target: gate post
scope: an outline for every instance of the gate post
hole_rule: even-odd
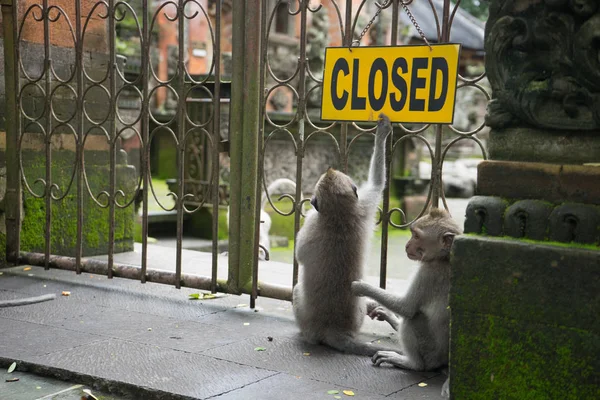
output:
[[[20,155],[18,147],[19,135],[19,114],[16,102],[20,88],[18,78],[17,5],[15,0],[0,0],[2,15],[4,42],[5,99],[6,160],[7,175],[6,190],[4,201],[6,217],[6,260],[17,263],[20,249],[21,209],[22,199],[20,171]]]
[[[257,259],[257,243],[255,234],[257,213],[256,198],[258,179],[258,155],[261,93],[260,89],[261,9],[260,0],[246,0],[233,8],[233,65],[230,122],[231,193],[230,202],[229,251],[229,269],[228,284],[232,291],[251,293],[252,271]]]

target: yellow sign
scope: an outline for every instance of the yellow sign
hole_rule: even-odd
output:
[[[443,44],[430,47],[425,45],[388,47],[353,47],[327,48],[326,52],[322,94],[322,107],[321,116],[323,120],[360,121],[376,121],[379,113],[384,113],[394,122],[417,123],[444,123],[451,124],[453,120],[460,48],[460,44]]]

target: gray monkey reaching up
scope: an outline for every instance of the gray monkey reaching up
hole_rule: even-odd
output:
[[[386,362],[401,368],[419,371],[436,369],[447,365],[449,354],[449,325],[450,313],[448,307],[449,303],[450,273],[450,251],[455,236],[461,234],[462,230],[445,210],[432,209],[429,214],[415,221],[410,227],[412,236],[406,245],[406,252],[409,259],[421,262],[419,269],[412,279],[405,296],[399,296],[364,282],[352,282],[352,290],[355,295],[368,297],[376,301],[380,306],[370,305],[369,317],[385,320],[398,331],[402,353],[386,351],[377,352],[372,358],[373,364],[378,365]],[[447,381],[443,390],[448,391]]]
[[[381,200],[386,178],[385,157],[385,142],[392,129],[389,119],[381,113],[375,135],[374,151],[371,159],[368,181],[358,190],[350,177],[330,167],[317,183],[311,202],[314,208],[308,212],[303,226],[298,233],[296,244],[296,258],[301,266],[298,283],[293,290],[293,307],[296,321],[305,340],[311,343],[322,343],[344,352],[370,356],[379,350],[390,349],[356,340],[354,335],[358,332],[363,322],[367,309],[365,300],[351,294],[351,282],[361,279],[370,238],[374,231],[376,210]]]

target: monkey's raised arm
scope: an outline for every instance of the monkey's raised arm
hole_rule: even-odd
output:
[[[373,154],[370,163],[368,182],[362,186],[359,192],[359,200],[367,205],[371,205],[375,202],[375,206],[379,204],[380,200],[381,194],[385,186],[386,175],[385,156],[385,145],[387,137],[392,131],[392,127],[389,118],[383,114],[380,114],[375,136],[375,141]]]
[[[398,296],[391,293],[378,287],[373,286],[365,282],[356,281],[351,283],[352,293],[357,296],[365,296],[374,300],[384,307],[401,316],[401,317],[411,319],[419,310],[419,297],[409,289],[409,292],[404,296]]]

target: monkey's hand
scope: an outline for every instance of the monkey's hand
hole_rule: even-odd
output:
[[[360,297],[365,296],[368,290],[368,284],[364,282],[360,281],[353,281],[351,284],[351,290],[353,295]]]
[[[388,318],[388,310],[381,306],[379,306],[369,311],[368,316],[372,319],[377,319],[380,321],[386,321]]]
[[[395,352],[391,351],[379,351],[372,357],[372,361],[376,366],[380,366],[384,362],[390,363],[401,368],[404,367],[404,361],[406,357]]]
[[[381,113],[379,116],[378,123],[376,131],[376,140],[379,141],[385,141],[387,137],[392,131],[392,126],[390,120],[385,114]]]

